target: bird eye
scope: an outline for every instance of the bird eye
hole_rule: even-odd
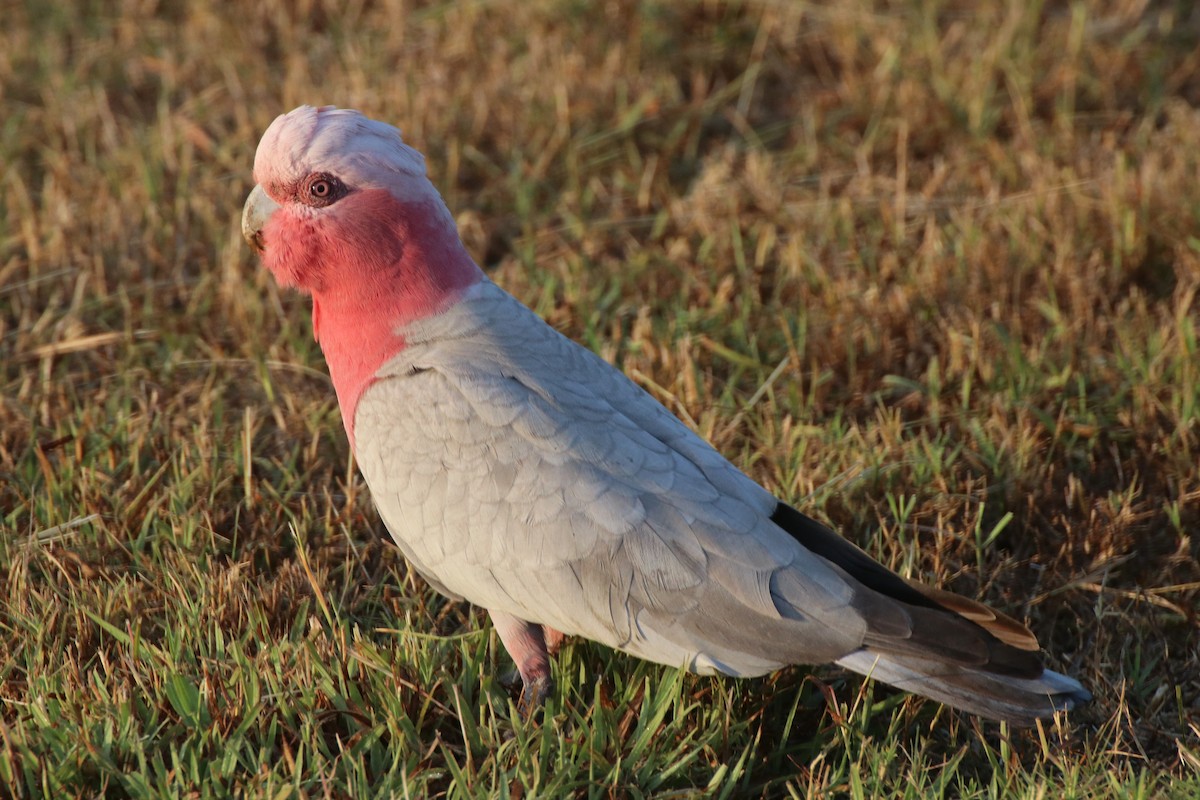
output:
[[[312,175],[302,184],[298,199],[308,205],[315,207],[323,207],[332,204],[346,193],[346,187],[337,177],[324,173],[317,173]]]

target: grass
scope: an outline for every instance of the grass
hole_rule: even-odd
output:
[[[1194,797],[1200,794],[1200,387],[1200,32],[1188,3],[700,2],[662,4],[550,2],[198,3],[7,3],[0,45],[0,791],[4,796],[523,797]],[[471,251],[492,276],[559,328],[614,361],[763,484],[843,531],[894,569],[997,605],[1034,627],[1054,668],[1077,675],[1097,696],[1092,706],[1036,731],[1006,730],[826,668],[796,668],[747,682],[686,676],[577,641],[558,660],[560,691],[540,725],[520,722],[496,678],[509,664],[480,612],[438,598],[396,556],[354,469],[303,299],[277,290],[237,231],[257,139],[272,118],[301,102],[345,104],[399,124],[427,159]]]

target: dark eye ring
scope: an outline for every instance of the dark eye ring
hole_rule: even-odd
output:
[[[315,207],[325,207],[335,202],[346,193],[346,188],[337,177],[326,173],[317,173],[307,178],[301,189],[302,194],[298,198],[306,204]]]

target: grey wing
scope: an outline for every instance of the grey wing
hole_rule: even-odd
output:
[[[608,363],[559,335],[506,295],[492,301],[504,322],[489,326],[464,324],[458,337],[419,342],[362,396],[356,418],[359,462],[388,528],[416,567],[446,593],[464,597],[479,605],[591,638],[661,663],[740,675],[762,674],[785,664],[834,660],[861,646],[867,625],[854,605],[855,591],[843,573],[804,548],[770,520],[776,501]],[[489,313],[486,306],[473,309],[472,321]]]

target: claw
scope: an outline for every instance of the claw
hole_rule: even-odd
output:
[[[555,684],[551,676],[546,675],[524,683],[518,703],[518,710],[525,719],[532,719],[537,712],[541,710],[546,700],[555,691]]]

